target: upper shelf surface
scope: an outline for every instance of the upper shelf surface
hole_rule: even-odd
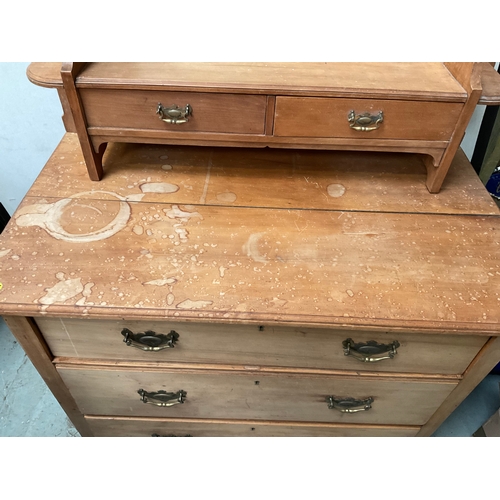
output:
[[[369,93],[371,97],[457,101],[466,101],[466,93],[442,63],[259,63],[115,63],[95,62],[87,64],[75,81],[79,87],[157,89],[162,88],[205,91],[273,93],[307,95],[356,95]],[[33,63],[28,70],[28,76],[33,83],[50,87],[62,85],[59,73],[60,63]]]

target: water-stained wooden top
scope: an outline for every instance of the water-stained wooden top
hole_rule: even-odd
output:
[[[416,155],[217,148],[112,144],[105,156],[105,178],[98,183],[89,180],[76,136],[67,133],[0,238],[0,314],[86,317],[172,318],[196,321],[219,321],[371,327],[453,332],[500,333],[500,214],[460,150],[440,194],[429,194],[425,186],[425,167]]]

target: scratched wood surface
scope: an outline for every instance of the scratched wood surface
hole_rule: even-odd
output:
[[[251,151],[244,153],[218,149],[120,145],[109,150],[105,178],[97,184],[88,179],[75,136],[68,134],[58,148],[0,238],[0,313],[26,315],[48,314],[71,317],[177,318],[182,319],[381,327],[499,334],[500,264],[498,260],[500,219],[493,203],[462,157],[455,162],[447,186],[462,182],[460,190],[444,189],[438,196],[427,193],[419,170],[423,166],[413,157],[402,163],[384,156],[321,152]],[[397,169],[414,171],[405,190]],[[438,205],[443,213],[432,213]]]

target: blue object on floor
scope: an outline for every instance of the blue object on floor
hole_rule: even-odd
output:
[[[489,193],[494,197],[498,199],[500,199],[500,166],[497,166],[493,172],[490,178],[487,182],[485,186]]]

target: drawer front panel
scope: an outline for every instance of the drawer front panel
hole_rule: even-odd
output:
[[[276,327],[252,325],[233,325],[141,321],[118,321],[67,319],[41,317],[36,320],[54,356],[146,362],[177,362],[273,366],[297,368],[392,372],[390,373],[462,374],[486,341],[487,337],[448,335],[434,335],[340,331],[324,329]],[[388,345],[396,341],[400,344],[394,357],[375,362],[363,362],[350,355],[344,355],[343,341],[351,337],[354,343],[367,343],[371,340]],[[135,333],[142,333],[148,330],[167,335],[173,330],[180,335],[172,348],[166,348],[157,352],[145,351],[126,345],[122,331],[126,328]],[[387,356],[387,352],[377,356]]]
[[[292,425],[253,421],[242,422],[238,421],[231,422],[203,421],[195,422],[191,421],[160,419],[136,419],[87,417],[86,419],[95,437],[238,437],[395,437],[411,437],[416,435],[420,427],[393,427],[346,426],[322,424],[311,425],[303,424],[296,424]]]
[[[427,382],[403,380],[363,380],[359,378],[231,372],[217,372],[209,370],[164,370],[152,371],[103,369],[95,367],[81,369],[66,365],[59,365],[58,370],[73,396],[82,413],[94,415],[142,416],[186,418],[247,419],[290,421],[337,422],[349,424],[423,425],[432,415],[457,384],[453,382]],[[161,407],[142,402],[139,389],[151,393],[162,391],[169,393],[186,392],[185,403],[167,407]],[[335,409],[329,409],[327,399],[331,396],[336,398],[373,399],[372,409],[355,413],[343,413]]]
[[[266,107],[266,96],[256,96],[225,94],[155,91],[141,91],[86,89],[81,89],[80,93],[89,127],[105,127],[184,132],[197,132],[259,134],[264,134]],[[189,104],[193,111],[187,122],[173,124],[162,121],[156,113],[159,102],[165,107],[175,105],[182,109]]]
[[[425,140],[432,141],[444,141],[449,140],[455,127],[462,108],[461,103],[450,103],[360,99],[343,99],[283,97],[276,97],[275,126],[273,135],[284,137],[313,137],[362,139],[367,140],[378,139]],[[378,130],[362,131],[351,129],[348,117],[352,110],[356,115],[368,113],[372,116],[377,116],[379,112],[383,112],[383,120],[378,126]]]

